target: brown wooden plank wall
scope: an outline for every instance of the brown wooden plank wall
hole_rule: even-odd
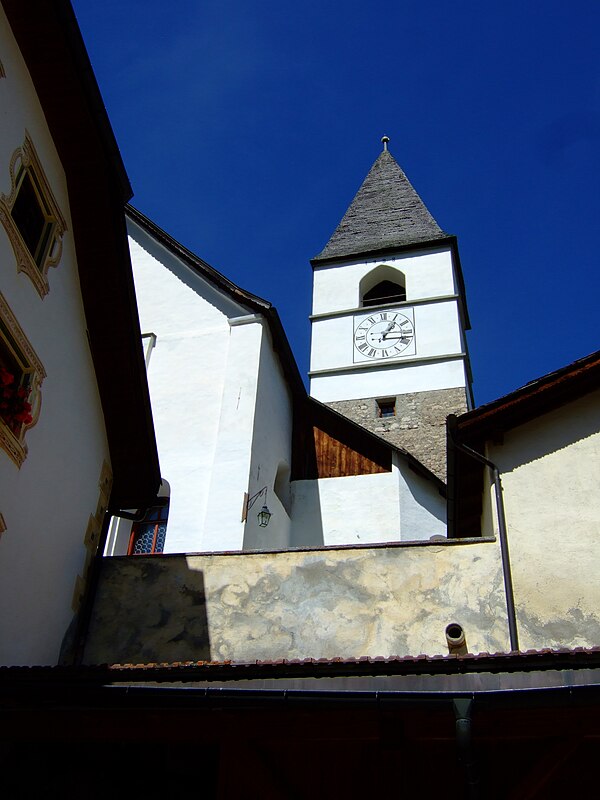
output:
[[[390,472],[392,463],[392,449],[390,445],[349,420],[311,398],[307,398],[303,404],[296,406],[294,420],[294,449],[292,468],[292,479],[296,480],[346,476]]]
[[[313,432],[316,455],[317,477],[322,478],[381,473],[391,471],[380,464],[353,448],[341,442],[320,428],[313,426]]]

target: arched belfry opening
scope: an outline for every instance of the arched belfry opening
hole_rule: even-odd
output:
[[[387,265],[380,265],[361,279],[359,290],[360,307],[366,307],[380,305],[392,305],[406,300],[406,280],[404,274],[399,270]]]

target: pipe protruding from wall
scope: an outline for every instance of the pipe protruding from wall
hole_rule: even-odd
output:
[[[452,622],[446,627],[445,632],[449,653],[452,655],[464,655],[468,653],[465,632],[461,625],[455,622]]]

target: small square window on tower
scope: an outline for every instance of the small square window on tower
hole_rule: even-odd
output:
[[[388,398],[386,399],[381,399],[376,401],[377,416],[381,418],[392,417],[396,415],[396,398]]]

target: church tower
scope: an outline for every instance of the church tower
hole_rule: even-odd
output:
[[[383,136],[384,147],[323,251],[313,259],[313,295],[310,382],[310,394],[339,412],[408,451],[445,481],[446,416],[463,412],[472,406],[471,377],[465,332],[470,327],[456,237],[446,234],[438,225],[387,148],[388,138]]]

